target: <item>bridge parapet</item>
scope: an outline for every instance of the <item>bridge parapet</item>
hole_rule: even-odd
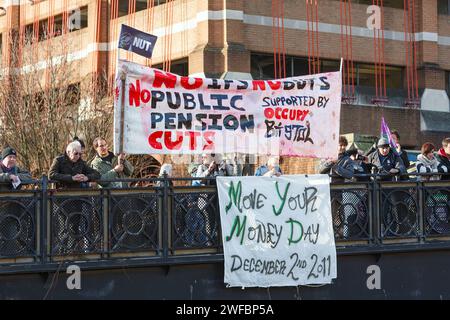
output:
[[[216,186],[173,186],[173,182],[191,180],[187,179],[149,179],[139,182],[150,185],[123,189],[98,189],[56,190],[47,187],[46,177],[25,190],[0,193],[0,273],[25,272],[32,270],[53,270],[61,265],[75,261],[82,263],[88,268],[99,268],[140,265],[164,265],[223,261],[223,254],[217,191]],[[450,248],[450,181],[381,182],[376,179],[366,182],[331,184],[331,204],[336,244],[338,254],[350,254]]]

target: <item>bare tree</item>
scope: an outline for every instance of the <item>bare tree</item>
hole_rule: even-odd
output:
[[[19,154],[19,159],[23,166],[31,170],[36,177],[47,171],[54,157],[62,153],[67,142],[76,135],[85,139],[101,135],[108,137],[112,136],[113,111],[112,100],[107,94],[103,79],[105,75],[88,75],[81,78],[79,70],[80,63],[67,60],[69,49],[61,37],[47,40],[39,43],[30,37],[21,46],[16,38],[10,37],[11,46],[9,64],[2,67],[3,72],[0,82],[1,131],[0,142],[1,147],[10,146],[16,148]]]
[[[54,157],[63,153],[67,142],[77,136],[86,142],[86,160],[91,160],[95,152],[92,147],[92,140],[101,135],[112,145],[113,129],[113,101],[112,88],[109,87],[106,73],[80,76],[81,61],[69,61],[71,49],[62,36],[39,42],[29,34],[20,46],[17,35],[10,37],[11,49],[8,63],[3,65],[0,80],[0,128],[2,133],[0,137],[0,148],[7,146],[14,147],[19,154],[19,162],[37,178],[48,171]],[[135,167],[134,176],[141,178],[154,177],[158,175],[160,163],[151,156],[132,156],[131,160]]]

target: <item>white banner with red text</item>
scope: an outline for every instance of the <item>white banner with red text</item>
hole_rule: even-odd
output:
[[[125,61],[119,61],[118,76],[125,75],[124,99],[122,99],[122,86],[119,77],[116,82],[115,101],[115,151],[121,148],[121,116],[122,100],[124,101],[123,150],[129,154],[169,154],[240,153],[266,155],[281,155],[317,158],[337,158],[341,97],[341,78],[339,72],[326,73],[276,80],[230,80],[184,77]]]

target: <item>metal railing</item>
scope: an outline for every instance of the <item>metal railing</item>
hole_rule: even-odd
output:
[[[220,261],[223,257],[217,190],[214,184],[200,187],[188,186],[172,186],[181,180],[188,184],[195,179],[187,178],[156,179],[138,180],[152,185],[158,182],[159,186],[138,187],[123,189],[92,189],[60,190],[49,188],[46,176],[35,182],[26,190],[0,192],[0,272],[11,272],[53,269],[60,264],[72,261],[82,261],[92,268],[110,267],[128,265],[167,265],[179,263],[196,263]],[[411,250],[450,247],[450,181],[410,181],[388,182],[372,179],[365,182],[331,183],[331,204],[337,251],[341,254]],[[128,182],[138,182],[135,178]]]

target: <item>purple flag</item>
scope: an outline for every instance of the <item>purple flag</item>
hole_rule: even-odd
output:
[[[381,120],[380,137],[382,137],[386,138],[389,142],[391,148],[394,152],[397,156],[398,154],[398,153],[396,149],[396,145],[393,140],[391,134],[391,132],[387,124],[384,119],[384,117],[382,117]]]

